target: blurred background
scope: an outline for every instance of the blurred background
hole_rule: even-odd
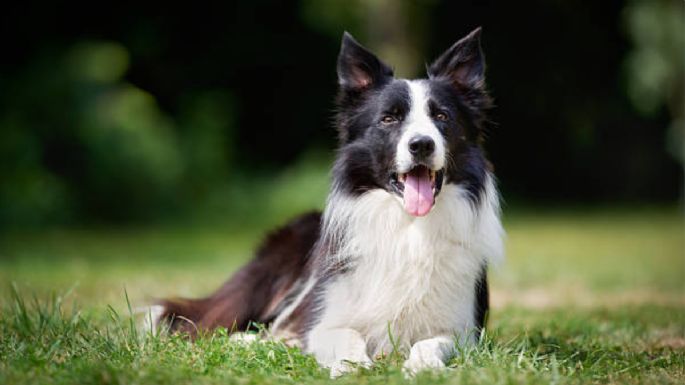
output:
[[[323,207],[336,137],[331,122],[336,84],[335,63],[341,35],[345,29],[395,68],[399,77],[423,77],[425,64],[475,27],[482,26],[489,88],[497,104],[491,115],[497,126],[489,133],[486,148],[500,182],[514,267],[511,279],[523,283],[531,273],[541,283],[575,272],[565,267],[579,266],[575,280],[594,271],[597,283],[616,282],[612,269],[626,261],[635,261],[622,285],[665,283],[681,291],[685,272],[682,205],[683,196],[685,53],[684,4],[679,0],[548,1],[334,0],[256,0],[205,5],[101,4],[89,8],[74,4],[19,2],[5,3],[0,19],[0,218],[2,279],[39,282],[41,265],[50,283],[59,267],[66,270],[64,283],[94,273],[94,266],[121,261],[117,266],[139,265],[152,256],[178,261],[201,260],[223,279],[228,270],[216,269],[215,260],[242,262],[264,230],[301,211]],[[556,251],[569,259],[556,273],[534,270],[534,261],[549,261]],[[658,267],[652,276],[640,276],[642,263]],[[640,237],[646,244],[632,245]]]

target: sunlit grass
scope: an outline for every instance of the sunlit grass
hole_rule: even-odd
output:
[[[616,290],[639,288],[679,291],[685,290],[685,222],[681,212],[675,209],[636,209],[548,212],[536,212],[532,210],[512,215],[506,218],[505,224],[508,234],[508,260],[500,278],[504,283],[517,287],[546,285],[585,286],[593,289]]]
[[[159,336],[138,331],[128,316],[109,309],[98,314],[83,314],[74,309],[63,310],[60,296],[41,302],[26,301],[22,295],[15,295],[3,304],[0,322],[0,382],[8,384],[23,383],[141,383],[145,384],[176,383],[218,384],[231,383],[328,383],[326,371],[318,368],[313,359],[277,342],[243,344],[230,341],[225,330],[202,336],[193,343],[178,336]],[[683,326],[685,314],[678,308],[643,305],[623,308],[617,311],[602,308],[582,311],[552,310],[525,312],[517,308],[501,311],[478,347],[463,350],[448,364],[451,370],[439,374],[422,373],[417,378],[418,383],[446,384],[547,383],[681,383],[685,376],[683,365],[685,359]],[[405,383],[400,369],[401,357],[392,353],[370,369],[338,379],[337,383]]]
[[[177,337],[160,337],[137,333],[129,321],[129,311],[157,296],[207,294],[246,260],[268,226],[291,215],[286,208],[260,225],[174,226],[87,230],[67,229],[13,233],[0,236],[0,383],[143,383],[328,383],[326,371],[320,370],[312,359],[278,343],[241,345],[229,342],[224,332],[205,336],[194,344]],[[506,218],[508,260],[491,274],[494,305],[484,342],[477,349],[465,351],[451,362],[451,372],[419,375],[420,383],[682,383],[685,379],[685,229],[680,211],[672,208],[636,210],[568,210],[562,211],[508,210]],[[391,355],[369,370],[340,379],[339,383],[398,383],[404,380],[399,370],[400,358]],[[11,288],[10,282],[17,282],[18,295]]]

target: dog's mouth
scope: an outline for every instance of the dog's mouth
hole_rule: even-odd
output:
[[[433,206],[442,186],[444,174],[444,169],[437,170],[433,170],[423,165],[416,165],[405,173],[392,173],[390,184],[395,193],[402,198],[405,211],[409,214],[417,217],[427,215]]]

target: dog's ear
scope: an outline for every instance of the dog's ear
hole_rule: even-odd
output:
[[[481,27],[478,27],[453,45],[446,51],[428,67],[428,74],[430,78],[446,78],[459,88],[482,88],[484,85],[485,62],[480,43]]]
[[[362,46],[348,33],[344,32],[342,39],[341,47],[337,63],[337,72],[340,87],[344,90],[355,91],[360,92],[369,89],[374,88],[386,83],[393,77],[393,73],[392,69],[381,61],[372,53]]]

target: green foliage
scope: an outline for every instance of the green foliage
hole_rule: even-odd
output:
[[[101,84],[112,84],[120,81],[124,76],[128,69],[130,60],[128,52],[125,47],[115,42],[99,41],[85,41],[76,44],[70,49],[66,56],[66,62],[70,77],[75,80],[86,83]]]
[[[684,7],[681,1],[673,0],[662,0],[652,1],[632,0],[624,12],[625,22],[634,47],[625,59],[630,78],[628,85],[628,95],[637,109],[646,114],[653,114],[661,107],[670,103],[682,102],[682,87],[685,80],[685,22],[683,18]]]
[[[685,9],[681,0],[664,0],[654,1],[632,0],[624,11],[624,21],[634,46],[625,59],[625,66],[628,74],[627,95],[637,110],[644,115],[653,116],[665,107],[669,110],[671,119],[667,134],[667,146],[672,155],[683,164],[685,160],[685,78]]]
[[[328,172],[331,156],[317,151],[302,154],[301,159],[279,174],[257,170],[248,165],[235,165],[236,153],[234,140],[235,100],[228,91],[206,90],[188,94],[182,98],[177,117],[172,117],[160,108],[154,96],[123,79],[129,64],[128,52],[121,44],[103,41],[78,42],[64,52],[49,55],[54,65],[37,67],[27,72],[27,78],[17,80],[27,89],[16,96],[7,108],[9,112],[0,123],[0,219],[0,227],[98,220],[102,221],[188,218],[215,221],[238,220],[259,215],[284,215],[321,206],[328,187]],[[43,90],[38,100],[33,92],[39,88]],[[29,129],[36,124],[40,129]]]
[[[176,135],[172,127],[171,121],[160,112],[152,96],[133,86],[125,84],[105,89],[91,100],[92,105],[86,105],[79,134],[85,149],[85,156],[88,160],[86,170],[88,178],[85,187],[88,194],[94,199],[102,199],[102,202],[93,202],[100,213],[114,215],[117,210],[140,209],[160,198],[165,198],[165,193],[176,188],[183,170],[183,163]]]
[[[179,115],[180,138],[187,169],[184,183],[192,189],[209,189],[229,174],[232,165],[234,144],[233,132],[234,100],[227,91],[211,91],[191,95],[182,102],[182,110]]]
[[[13,95],[0,122],[0,157],[3,161],[0,170],[0,226],[62,222],[72,219],[125,220],[159,217],[187,201],[200,183],[215,183],[227,170],[229,158],[226,153],[232,144],[229,139],[233,117],[231,97],[225,92],[208,92],[190,97],[178,119],[174,119],[160,108],[154,96],[124,80],[129,64],[129,53],[121,44],[107,41],[80,41],[58,53],[48,53],[35,67],[25,70],[24,77],[14,80],[19,92]]]
[[[421,76],[424,64],[473,27],[483,25],[489,84],[497,104],[487,147],[508,198],[584,201],[625,199],[676,200],[682,183],[682,168],[663,152],[664,132],[668,123],[667,144],[673,156],[681,161],[685,152],[683,104],[683,4],[680,0],[598,2],[580,7],[558,2],[540,2],[533,13],[506,1],[484,5],[444,1],[336,0],[287,3],[270,0],[263,2],[227,2],[198,10],[204,15],[190,18],[184,8],[167,8],[163,18],[156,7],[141,7],[133,14],[126,6],[84,18],[66,7],[54,7],[46,20],[23,3],[3,21],[18,39],[9,39],[0,71],[0,229],[47,225],[198,220],[202,216],[240,220],[274,209],[281,215],[299,208],[321,207],[328,154],[310,155],[335,145],[330,119],[335,85],[335,57],[341,32],[347,29],[394,67],[398,76]],[[538,47],[521,56],[520,43],[545,30]],[[624,64],[625,88],[618,87],[617,69]]]

